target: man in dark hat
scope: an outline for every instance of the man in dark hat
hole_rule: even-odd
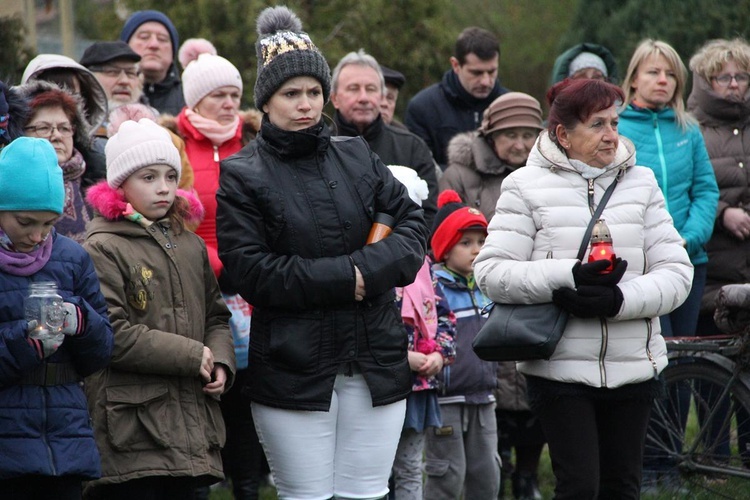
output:
[[[404,127],[406,127],[398,121],[394,121],[395,108],[397,103],[399,92],[405,82],[405,78],[403,74],[393,69],[380,65],[381,70],[383,74],[386,89],[381,102],[381,115],[385,123],[390,125]]]
[[[120,41],[109,41],[105,42],[96,42],[87,48],[79,62],[93,73],[104,89],[108,100],[108,106],[110,110],[121,105],[139,102],[142,96],[142,84],[138,64],[142,58],[129,47],[127,43]]]

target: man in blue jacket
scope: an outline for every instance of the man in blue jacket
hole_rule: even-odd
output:
[[[500,85],[497,78],[500,52],[499,40],[490,32],[479,27],[470,27],[463,30],[457,39],[454,54],[450,59],[451,67],[443,76],[441,81],[422,90],[413,97],[406,108],[405,123],[408,129],[423,139],[431,150],[434,158],[444,171],[447,166],[447,147],[450,139],[458,133],[476,130],[481,124],[484,110],[499,96],[509,91]]]

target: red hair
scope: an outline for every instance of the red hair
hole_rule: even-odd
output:
[[[39,93],[30,100],[31,116],[34,116],[40,109],[47,108],[61,108],[71,123],[71,124],[78,125],[77,115],[78,109],[78,104],[75,98],[69,93],[59,89],[50,89]]]
[[[614,105],[621,105],[624,101],[624,94],[622,89],[613,84],[599,80],[589,79],[565,79],[549,88],[546,97],[550,106],[547,129],[550,138],[557,144],[556,130],[558,125],[562,125],[565,129],[572,129],[579,123],[585,122],[594,113],[609,108]]]

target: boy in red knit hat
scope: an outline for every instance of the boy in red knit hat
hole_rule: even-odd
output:
[[[479,360],[470,345],[487,318],[481,312],[491,301],[481,293],[474,280],[472,265],[485,239],[487,232],[487,221],[480,211],[463,204],[456,191],[446,190],[438,198],[438,212],[435,218],[431,241],[435,264],[433,269],[437,282],[457,320],[455,337],[456,353],[454,364],[445,367],[439,376],[441,383],[438,401],[442,418],[442,427],[431,429],[427,434],[425,447],[427,479],[424,490],[424,498],[459,498],[463,492],[463,498],[497,498],[500,484],[500,460],[497,450],[497,426],[494,412],[495,400],[492,390],[496,387],[496,363]]]

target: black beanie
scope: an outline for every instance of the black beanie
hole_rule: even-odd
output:
[[[258,66],[256,83],[254,89],[255,107],[262,111],[263,106],[283,83],[292,78],[300,76],[309,76],[318,80],[322,87],[324,102],[328,101],[331,89],[331,75],[328,63],[307,34],[302,31],[302,24],[299,18],[285,6],[265,8],[260,14],[257,20],[257,31],[260,37],[256,43],[256,51]]]

